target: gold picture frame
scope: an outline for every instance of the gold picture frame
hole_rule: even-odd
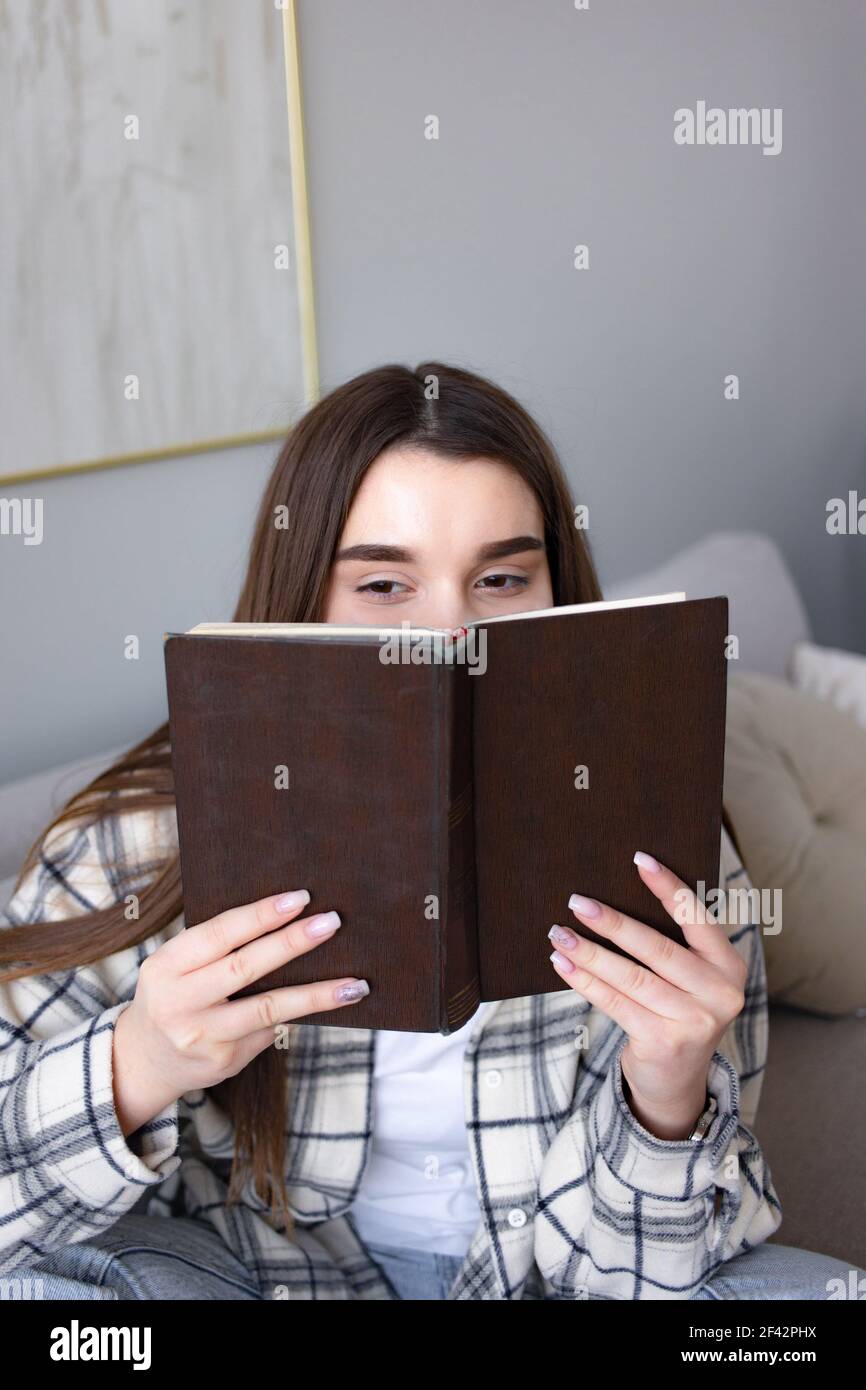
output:
[[[283,48],[292,194],[299,335],[305,404],[311,406],[319,397],[319,374],[303,110],[296,0],[281,0]],[[99,471],[135,464],[175,458],[285,438],[286,427],[218,437],[100,458],[84,459],[63,464],[0,472],[0,487],[6,488],[10,485]]]

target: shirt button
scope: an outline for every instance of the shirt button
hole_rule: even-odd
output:
[[[510,1226],[514,1228],[521,1228],[526,1224],[527,1216],[524,1210],[520,1208],[513,1208],[508,1213],[507,1219]]]
[[[502,1075],[500,1071],[496,1069],[491,1069],[486,1072],[486,1082],[489,1087],[496,1087],[500,1085],[502,1080]]]

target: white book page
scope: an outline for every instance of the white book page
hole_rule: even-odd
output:
[[[469,623],[467,627],[486,626],[490,624],[523,619],[531,619],[618,609],[682,601],[686,599],[686,592],[672,592],[667,594],[615,600],[604,600],[572,605],[565,605],[543,609],[505,614]]]
[[[406,634],[410,636],[434,633],[451,633],[450,629],[415,627],[403,628],[391,625],[358,625],[346,626],[322,623],[258,623],[204,622],[186,631],[186,635],[259,636],[283,636],[331,639],[337,638],[380,639],[383,634]],[[471,622],[466,627],[480,627],[495,623],[593,612],[682,601],[686,598],[685,592],[672,592],[667,594],[624,599],[595,601],[583,604],[569,605],[504,614]]]

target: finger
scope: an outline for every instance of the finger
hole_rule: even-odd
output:
[[[654,973],[686,992],[697,995],[708,992],[716,978],[716,972],[694,952],[667,937],[659,931],[593,899],[574,893],[569,900],[569,906],[577,920],[589,926],[597,934],[610,940],[631,956],[649,966]]]
[[[242,1059],[240,1070],[262,1052],[266,1051],[268,1047],[276,1047],[281,1036],[278,1030],[288,1026],[284,1024],[277,1024],[256,1030],[237,1041],[237,1051]],[[284,1040],[278,1049],[283,1052],[291,1051],[291,1035],[289,1035],[287,1047]]]
[[[691,888],[669,869],[642,851],[637,851],[634,858],[641,880],[659,900],[673,919],[681,928],[691,950],[710,965],[722,970],[726,977],[739,970],[740,957],[723,927],[709,915],[706,907]]]
[[[184,977],[184,1001],[187,1008],[205,1008],[224,1000],[294,959],[312,950],[333,936],[341,925],[339,915],[332,911],[293,921],[243,945],[220,959]]]
[[[688,1020],[693,1010],[693,996],[672,985],[646,966],[579,936],[569,928],[557,924],[552,927],[548,935],[556,949],[576,966],[643,1006],[658,1016],[681,1021]]]
[[[239,1061],[239,1065],[233,1075],[245,1069],[259,1054],[265,1052],[267,1048],[276,1046],[278,1037],[277,1029],[283,1025],[276,1025],[270,1027],[258,1029],[237,1042],[236,1055]],[[288,1048],[281,1047],[280,1051],[288,1051]]]
[[[339,979],[274,989],[216,1006],[211,1013],[210,1022],[215,1036],[225,1041],[234,1041],[248,1036],[262,1029],[335,1008],[349,1007],[370,992],[368,983],[355,977],[344,977]],[[364,993],[353,999],[339,998],[338,990],[351,985],[365,986]]]
[[[275,1027],[269,1027],[260,1029],[250,1034],[239,1043],[238,1050],[242,1058],[240,1070],[247,1066],[254,1058],[271,1046],[275,1046],[277,1037]]]
[[[603,981],[575,965],[563,954],[557,950],[552,953],[550,958],[554,968],[576,993],[598,1008],[620,1026],[635,1041],[649,1040],[653,1037],[658,1023],[658,1017],[642,1006]]]
[[[162,962],[173,967],[180,974],[188,973],[219,959],[247,942],[295,918],[310,901],[309,891],[303,889],[261,899],[249,904],[225,910],[207,921],[187,928],[165,942],[160,948]]]

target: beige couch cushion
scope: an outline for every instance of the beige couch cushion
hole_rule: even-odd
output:
[[[844,713],[771,677],[754,674],[732,674],[729,680],[724,800],[751,880],[757,889],[781,889],[781,931],[771,925],[763,934],[770,999],[831,1017],[849,1014],[866,1005],[866,732]]]

